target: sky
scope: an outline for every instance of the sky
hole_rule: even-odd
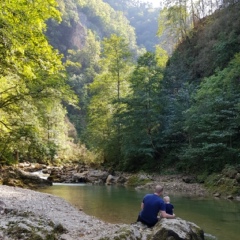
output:
[[[153,4],[153,7],[159,7],[160,5],[160,1],[162,0],[141,0],[144,2],[149,2]]]

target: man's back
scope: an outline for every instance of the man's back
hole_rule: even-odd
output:
[[[148,194],[144,197],[143,202],[144,206],[143,209],[140,214],[141,219],[148,225],[151,226],[155,225],[158,220],[157,216],[160,210],[161,211],[165,211],[165,204],[164,202],[158,195],[154,194]]]

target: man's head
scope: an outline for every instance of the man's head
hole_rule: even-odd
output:
[[[159,195],[161,195],[163,191],[163,187],[161,185],[157,185],[155,188],[155,193]]]

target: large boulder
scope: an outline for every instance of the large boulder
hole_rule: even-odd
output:
[[[121,175],[119,176],[114,176],[110,174],[110,176],[109,174],[106,180],[106,185],[111,185],[113,184],[116,185],[114,184],[119,185],[123,185],[127,182],[127,178]]]
[[[49,180],[56,183],[56,182],[67,183],[90,183],[95,184],[100,183],[104,184],[109,174],[108,172],[100,170],[88,169],[85,166],[81,168],[70,166],[68,167],[56,168],[52,168],[49,176],[48,179]]]
[[[17,167],[20,169],[21,169],[26,172],[36,172],[44,169],[48,167],[44,164],[34,163],[24,162],[22,163],[18,163]]]
[[[73,174],[72,175],[72,182],[85,182],[94,183],[105,183],[105,182],[107,178],[109,173],[105,171],[98,170],[94,170],[90,169],[82,172],[77,172]]]
[[[66,180],[62,177],[64,176],[65,178],[65,175],[63,171],[62,167],[52,167],[54,168],[50,168],[50,174],[48,178],[49,181],[56,183],[64,182]]]
[[[4,168],[4,170],[1,170],[2,183],[3,185],[14,186],[20,187],[33,189],[46,186],[51,186],[52,184],[52,182],[48,180],[40,178],[40,177],[34,174],[26,172],[17,168],[11,167],[7,167],[9,168]]]
[[[96,170],[90,169],[87,175],[87,178],[88,182],[95,183],[105,183],[107,178],[109,174],[107,171]]]
[[[145,240],[204,240],[204,231],[200,227],[195,224],[191,222],[186,221],[180,218],[172,219],[167,219],[163,218],[153,228],[149,228],[141,223],[137,223],[129,225],[130,226],[125,226],[115,233],[114,235],[99,239],[110,240],[120,239],[123,240],[140,240],[138,239]]]
[[[89,182],[88,181],[88,171],[85,171],[80,173],[78,172],[73,174],[72,177],[72,181],[75,183],[80,183],[78,182],[83,183]]]
[[[106,185],[111,185],[115,183],[116,179],[113,175],[110,174],[110,176],[109,174],[106,180]]]
[[[163,218],[153,229],[153,235],[152,240],[183,240],[181,239],[188,240],[203,240],[204,238],[204,233],[202,229],[195,224],[191,222],[188,222],[179,218],[175,219],[167,219]]]

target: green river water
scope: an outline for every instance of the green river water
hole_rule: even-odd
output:
[[[45,188],[40,191],[52,194],[63,198],[73,205],[79,208],[82,208],[85,213],[96,217],[107,222],[114,223],[125,223],[129,224],[136,221],[137,215],[140,210],[140,206],[143,196],[148,192],[145,190],[136,190],[133,188],[128,188],[116,186],[103,186],[81,185],[65,185],[58,184]],[[205,233],[215,236],[217,240],[240,240],[240,202],[227,200],[199,197],[193,197],[180,194],[169,194],[171,201],[174,206],[174,211],[177,216],[185,220],[193,222],[202,228]]]

